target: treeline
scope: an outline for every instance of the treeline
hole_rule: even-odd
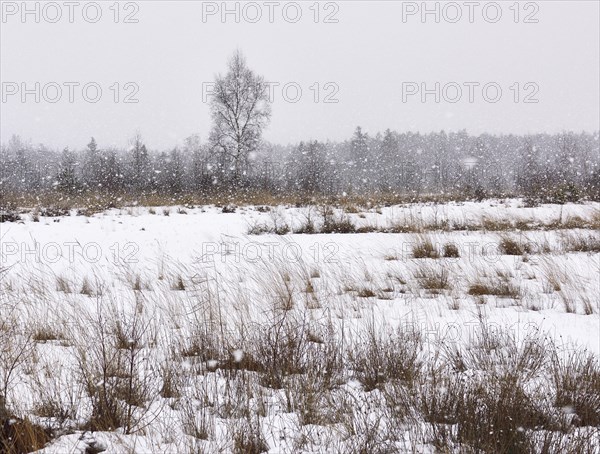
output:
[[[343,142],[306,141],[295,145],[281,146],[263,143],[233,166],[227,155],[220,153],[196,136],[189,137],[181,147],[161,152],[153,150],[136,134],[128,149],[105,148],[93,139],[81,150],[53,151],[42,145],[34,146],[14,136],[2,148],[0,187],[3,193],[15,195],[54,192],[67,196],[102,194],[106,198],[126,197],[133,198],[151,195],[178,197],[184,194],[209,195],[218,194],[234,198],[242,194],[262,193],[277,196],[293,194],[305,197],[355,195],[374,197],[394,195],[418,198],[427,195],[442,195],[463,199],[482,199],[487,197],[524,196],[532,203],[577,201],[583,199],[600,200],[600,155],[598,133],[574,133],[496,136],[485,134],[473,136],[465,132],[424,134],[387,131],[370,136],[358,127],[350,139]]]

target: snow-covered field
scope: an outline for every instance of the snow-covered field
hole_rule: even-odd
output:
[[[423,204],[383,207],[346,207],[327,214],[339,221],[349,221],[362,233],[248,234],[303,229],[309,222],[319,231],[325,215],[319,207],[239,207],[232,212],[215,207],[130,207],[85,216],[41,217],[28,213],[20,223],[1,223],[0,385],[13,421],[21,417],[54,431],[54,437],[42,452],[83,452],[92,445],[110,452],[428,452],[445,449],[458,452],[543,452],[569,448],[574,452],[600,452],[600,288],[600,236],[597,231],[600,203],[523,207],[519,200],[497,200],[478,203]],[[510,414],[514,422],[486,417],[487,413]]]

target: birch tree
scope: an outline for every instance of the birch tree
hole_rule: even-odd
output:
[[[223,76],[219,74],[215,80],[214,90],[210,101],[210,105],[213,127],[209,138],[213,151],[221,155],[220,163],[223,173],[236,187],[240,182],[241,177],[247,167],[250,154],[258,149],[263,131],[269,123],[271,113],[268,89],[268,85],[261,76],[257,75],[247,67],[245,58],[238,50],[229,61],[227,73]]]

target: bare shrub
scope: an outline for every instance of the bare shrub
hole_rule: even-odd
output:
[[[390,454],[397,451],[395,444],[390,438],[389,430],[384,420],[384,413],[379,411],[385,404],[381,396],[375,393],[371,393],[365,396],[359,396],[346,391],[340,404],[345,404],[346,410],[342,414],[342,424],[345,442],[343,448],[336,450],[345,454],[358,453]]]
[[[528,337],[520,342],[507,332],[492,332],[483,325],[481,335],[465,349],[455,345],[449,346],[445,367],[434,369],[423,387],[424,391],[421,396],[421,406],[428,420],[443,424],[455,424],[455,431],[446,431],[434,428],[435,444],[443,445],[456,444],[473,452],[528,452],[531,443],[529,431],[540,430],[556,430],[559,426],[554,414],[544,405],[547,399],[547,389],[532,386],[544,373],[550,346],[544,338]]]
[[[6,313],[4,308],[0,305],[0,415],[8,415],[9,392],[20,379],[23,375],[22,367],[30,360],[35,351],[35,343],[30,333],[23,328],[17,317],[18,314],[9,309]]]
[[[527,436],[527,441],[526,452],[532,452],[544,454],[550,454],[567,452],[580,454],[586,454],[590,452],[590,447],[597,443],[596,435],[594,431],[577,430],[561,431],[527,430],[525,432]]]
[[[202,404],[198,405],[189,399],[185,399],[180,406],[182,415],[183,433],[200,440],[208,440],[215,437],[214,417],[210,408]]]
[[[279,314],[274,314],[272,319],[265,325],[255,325],[252,330],[249,345],[241,350],[251,353],[251,357],[260,365],[262,374],[260,376],[261,383],[265,386],[276,389],[281,389],[284,384],[284,378],[292,374],[300,374],[306,372],[306,358],[308,347],[308,328],[306,319],[295,317],[287,310]]]
[[[250,418],[233,421],[228,424],[229,434],[233,443],[233,454],[261,454],[269,450],[269,448],[261,432],[260,421],[258,417],[250,417]]]
[[[454,373],[452,369],[447,369],[431,364],[427,367],[419,383],[418,406],[420,412],[426,421],[434,424],[433,428],[439,445],[446,438],[446,434],[437,432],[437,425],[456,424],[458,420],[458,408],[461,404],[461,397],[465,391],[465,385],[458,375]]]
[[[248,227],[248,235],[274,234],[279,235],[285,235],[291,231],[291,229],[280,209],[278,209],[269,211],[269,216],[271,220],[271,224],[255,221]],[[311,232],[294,232],[297,233],[313,233]]]
[[[549,428],[549,421],[534,399],[527,394],[519,380],[511,374],[506,374],[484,382],[468,381],[468,387],[462,395],[460,404],[457,408],[457,441],[472,448],[476,452],[490,452],[499,453],[522,452],[526,451],[528,442],[525,430],[543,427]]]
[[[3,209],[0,206],[0,223],[7,222],[17,222],[21,220],[21,216],[15,211]]]
[[[303,222],[300,226],[294,229],[294,233],[299,234],[313,234],[317,233],[317,230],[314,223],[311,219],[308,219]]]
[[[518,376],[521,380],[527,380],[533,378],[541,371],[545,364],[550,350],[552,346],[548,344],[548,339],[536,336],[528,336],[520,341],[509,331],[499,331],[481,324],[480,331],[467,348],[454,344],[444,347],[447,360],[455,371],[477,370],[487,372],[492,374],[501,372]]]
[[[139,430],[145,425],[143,421],[147,411],[147,401],[155,398],[159,390],[159,380],[150,367],[150,353],[147,349],[147,344],[152,333],[151,322],[143,317],[141,306],[137,303],[131,314],[113,312],[111,317],[107,318],[106,307],[99,302],[95,315],[84,322],[86,332],[83,336],[89,339],[87,344],[77,344],[76,355],[79,375],[91,402],[91,413],[88,424],[90,430],[113,430],[122,427],[126,434]]]
[[[265,223],[261,223],[255,222],[248,227],[247,234],[250,235],[260,235],[269,233],[273,233],[272,228]]]
[[[415,276],[421,287],[435,294],[441,293],[441,291],[450,289],[449,273],[446,267],[420,266],[415,272]]]
[[[181,369],[179,361],[181,359],[175,351],[170,352],[173,356],[169,358],[161,364],[159,373],[160,377],[161,385],[159,390],[159,394],[162,398],[176,400],[182,398],[184,394],[184,387],[186,383],[186,379],[187,373]]]
[[[304,219],[300,226],[294,229],[294,233],[301,234],[313,234],[317,233],[317,229],[313,217],[313,207],[309,207],[303,214]]]
[[[322,217],[322,226],[319,233],[329,234],[332,233],[340,233],[344,234],[356,232],[356,227],[347,215],[344,214],[340,215],[336,214],[334,208],[330,206],[324,206],[319,210]]]
[[[59,429],[71,427],[77,423],[80,401],[83,389],[76,377],[69,375],[64,376],[59,372],[63,369],[58,367],[58,374],[56,364],[48,362],[41,369],[41,374],[34,374],[33,378],[34,382],[34,396],[35,396],[33,413],[37,416],[45,418],[51,418],[55,425],[58,424]]]
[[[412,387],[414,382],[417,378],[421,367],[419,357],[422,340],[418,331],[408,329],[406,330],[400,328],[391,333],[387,333],[370,323],[365,332],[357,333],[358,340],[351,345],[347,352],[348,362],[354,374],[366,391],[370,391],[390,380],[399,380],[407,386]]]
[[[287,405],[288,411],[294,413],[298,416],[299,422],[302,426],[311,425],[322,425],[333,424],[339,422],[334,413],[329,406],[330,391],[327,387],[323,387],[323,383],[319,376],[308,369],[306,374],[298,374],[290,376],[286,381],[286,385],[284,391],[286,395]]]
[[[186,336],[180,348],[179,354],[185,358],[191,358],[204,364],[206,364],[212,361],[218,361],[222,356],[222,349],[217,334],[212,332],[211,332],[208,324],[204,327],[196,326],[190,336]]]
[[[557,356],[556,351],[552,363],[552,377],[556,391],[555,406],[568,415],[571,424],[578,426],[587,426],[596,427],[600,426],[600,368],[597,357],[585,351],[568,352],[563,356]]]
[[[272,224],[272,232],[277,235],[284,235],[290,232],[291,228],[285,219],[283,213],[280,209],[275,209],[277,210],[272,210],[269,214]]]

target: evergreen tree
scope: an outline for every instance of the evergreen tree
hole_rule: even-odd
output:
[[[369,154],[368,135],[362,132],[362,128],[358,126],[355,131],[350,143],[350,149],[351,163],[350,168],[352,169],[357,181],[354,182],[354,187],[358,190],[365,190],[370,187],[371,181],[371,171],[369,159]]]
[[[62,151],[59,167],[59,171],[56,177],[57,189],[68,194],[74,194],[80,190],[81,186],[76,174],[77,159],[75,154],[68,149],[68,147]]]
[[[101,159],[97,144],[93,136],[87,146],[84,162],[85,164],[83,170],[83,183],[86,188],[93,191],[99,190],[102,188],[101,183]]]
[[[166,168],[165,183],[166,181],[166,189],[171,193],[177,194],[181,193],[183,188],[185,175],[185,166],[181,152],[176,148],[171,151],[171,152],[167,161]]]
[[[151,172],[151,164],[146,145],[143,143],[140,135],[136,134],[132,141],[131,154],[131,172],[128,179],[131,187],[136,190],[143,192],[151,188],[153,179]]]
[[[99,171],[100,187],[105,191],[113,195],[121,190],[123,185],[123,178],[121,166],[117,153],[113,150],[107,150],[102,152],[100,158],[100,167]]]
[[[295,180],[297,190],[303,191],[313,195],[322,191],[325,184],[325,178],[326,168],[324,152],[324,146],[317,141],[311,141],[306,144],[302,141],[298,146],[295,153],[297,157],[297,172]]]

